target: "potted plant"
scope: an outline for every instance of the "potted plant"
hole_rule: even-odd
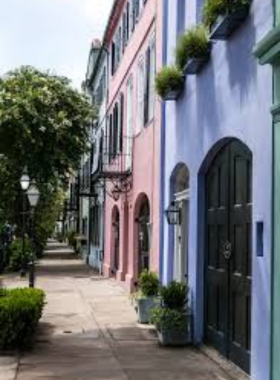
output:
[[[136,304],[135,308],[138,315],[138,323],[145,324],[149,323],[150,311],[156,304],[158,299],[159,287],[159,280],[157,274],[146,270],[141,273],[139,280],[139,291],[135,295],[135,304]]]
[[[160,291],[160,295],[162,300],[162,304],[153,308],[151,311],[151,315],[150,319],[151,323],[155,325],[158,335],[159,343],[164,346],[186,346],[190,341],[190,320],[187,303],[188,295],[188,286],[182,282],[173,281],[167,286],[163,286]]]
[[[248,16],[251,3],[251,0],[206,0],[203,7],[203,19],[204,23],[210,30],[210,39],[217,39],[224,40],[228,38],[233,32],[246,18]]]
[[[184,77],[181,71],[175,66],[170,66],[168,67],[163,67],[156,77],[156,90],[158,94],[162,99],[166,101],[173,100],[177,100],[184,88]]]
[[[186,31],[179,39],[176,49],[176,63],[179,68],[186,74],[196,74],[200,71],[210,58],[211,48],[211,44],[207,35],[206,30],[204,26],[197,26]]]

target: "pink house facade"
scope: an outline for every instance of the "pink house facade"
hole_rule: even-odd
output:
[[[106,31],[104,42],[108,50],[108,83],[107,124],[103,142],[103,164],[109,174],[105,183],[105,202],[104,227],[105,233],[103,267],[104,275],[114,277],[119,281],[123,282],[129,290],[133,290],[137,282],[139,275],[143,269],[159,272],[159,247],[160,173],[160,142],[161,106],[154,89],[154,81],[156,73],[161,66],[162,52],[162,2],[158,0],[140,0],[136,1],[116,0],[113,7]]]

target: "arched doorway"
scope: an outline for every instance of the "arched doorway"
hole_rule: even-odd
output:
[[[118,209],[116,205],[113,210],[112,215],[112,247],[113,251],[112,264],[113,273],[115,273],[119,270],[120,260],[120,214]]]
[[[138,217],[135,218],[138,224],[138,276],[144,269],[149,270],[150,266],[150,237],[151,233],[150,214],[150,208],[149,201],[146,195],[141,195],[140,202],[138,208]]]
[[[173,267],[173,279],[179,281],[186,281],[188,276],[188,248],[189,226],[189,170],[185,164],[178,164],[176,167],[172,175],[171,180],[172,200],[176,207],[180,213],[180,222],[174,226]]]
[[[251,312],[252,240],[252,156],[250,150],[239,141],[234,139],[229,141],[215,156],[206,172],[205,183],[206,209],[205,246],[206,250],[205,265],[205,340],[219,350],[222,354],[235,363],[248,373],[250,372],[251,328]]]

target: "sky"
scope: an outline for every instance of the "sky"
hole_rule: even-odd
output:
[[[49,69],[59,75],[66,76],[72,80],[75,87],[79,88],[85,76],[89,51],[92,40],[96,38],[102,38],[113,0],[0,0],[0,75],[22,65],[32,65],[39,69]]]

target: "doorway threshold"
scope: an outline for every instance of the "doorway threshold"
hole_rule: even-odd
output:
[[[209,358],[217,364],[234,380],[250,380],[251,376],[246,373],[236,365],[232,362],[228,360],[224,357],[216,350],[213,348],[206,345],[202,345],[198,347],[201,351],[203,353]]]

